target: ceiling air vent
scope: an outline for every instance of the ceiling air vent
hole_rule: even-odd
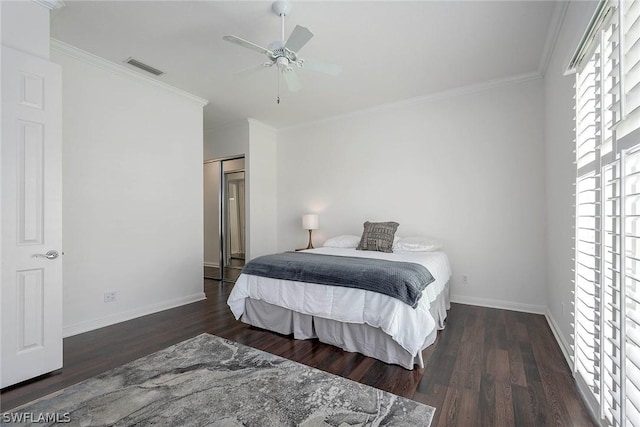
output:
[[[164,74],[164,72],[157,69],[139,61],[131,57],[127,58],[124,62],[136,67],[147,72],[157,76]]]

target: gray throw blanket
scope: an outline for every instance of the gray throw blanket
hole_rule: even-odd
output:
[[[418,264],[407,262],[400,262],[377,259],[328,255],[299,252],[286,252],[256,258],[247,263],[241,273],[277,279],[354,288],[377,292],[397,299],[415,308],[426,286],[435,280],[427,268]]]

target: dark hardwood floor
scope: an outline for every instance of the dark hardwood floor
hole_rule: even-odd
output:
[[[571,373],[543,316],[453,303],[448,316],[446,328],[438,334],[437,343],[423,351],[426,367],[410,371],[312,340],[297,340],[248,326],[234,319],[225,302],[232,286],[205,279],[206,300],[165,311],[64,339],[64,368],[54,373],[0,391],[0,404],[3,412],[25,403],[204,332],[213,334],[436,407],[437,411],[432,426],[595,426],[585,406],[579,397]]]
[[[240,274],[242,269],[240,265],[235,265],[232,267],[228,267],[224,269],[224,273],[225,279],[235,282]],[[209,279],[220,280],[220,269],[217,267],[204,267],[204,278]],[[233,264],[239,264],[239,262],[235,262],[235,259]]]

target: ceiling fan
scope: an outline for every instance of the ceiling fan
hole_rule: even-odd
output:
[[[224,40],[266,55],[268,61],[258,65],[242,71],[248,71],[269,68],[275,65],[281,74],[289,90],[293,92],[298,91],[301,87],[298,77],[294,70],[294,66],[303,69],[309,69],[335,76],[341,72],[341,67],[338,65],[312,61],[306,61],[298,56],[298,51],[314,36],[308,28],[298,25],[294,29],[287,40],[285,41],[284,19],[291,9],[289,2],[285,1],[275,1],[272,5],[272,10],[281,17],[281,39],[271,43],[265,48],[256,44],[232,35],[222,36]]]

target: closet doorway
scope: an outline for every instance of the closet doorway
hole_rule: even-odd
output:
[[[243,157],[235,157],[208,161],[204,163],[204,277],[225,282],[235,282],[245,262],[246,245],[245,232],[245,174]]]

